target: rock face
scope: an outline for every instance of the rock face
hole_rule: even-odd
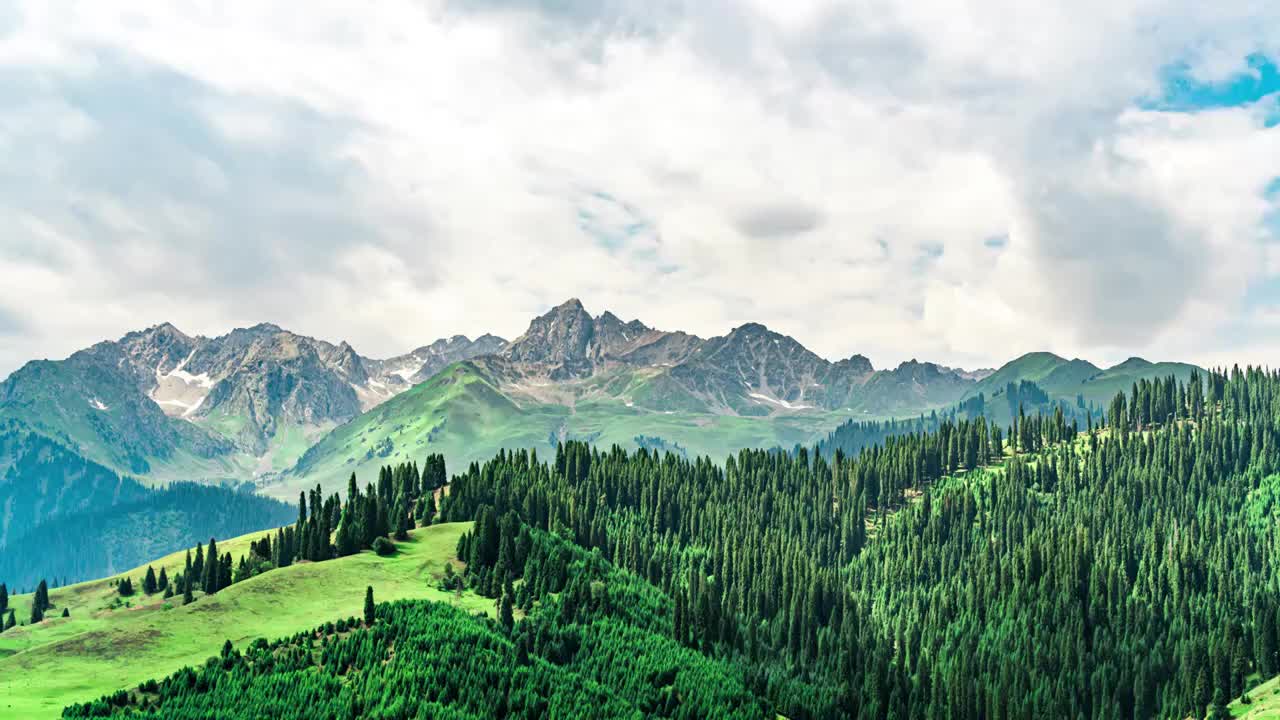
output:
[[[616,388],[626,384],[632,394],[622,398],[638,406],[666,412],[699,411],[744,415],[766,415],[815,409],[838,409],[870,406],[894,409],[893,392],[912,408],[956,400],[973,381],[957,372],[931,364],[924,373],[907,366],[877,374],[867,357],[858,355],[833,363],[808,350],[796,340],[751,322],[723,336],[704,339],[685,333],[655,330],[637,320],[625,322],[609,311],[593,318],[577,299],[570,299],[531,321],[528,330],[494,357],[480,360],[487,371],[513,388],[528,390],[530,385],[582,382],[631,370],[644,376],[642,383],[609,383],[607,387]]]
[[[497,353],[507,346],[507,341],[491,334],[484,334],[472,340],[463,335],[456,335],[419,348],[407,354],[380,361],[366,361],[366,366],[371,368],[380,380],[393,383],[398,380],[412,385],[425,381],[450,364],[479,356]]]

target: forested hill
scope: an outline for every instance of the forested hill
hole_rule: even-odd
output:
[[[894,436],[852,458],[744,450],[724,463],[566,443],[545,463],[528,451],[505,452],[456,476],[440,509],[443,520],[475,520],[475,533],[458,546],[468,561],[461,582],[498,600],[501,636],[484,641],[505,652],[578,669],[597,679],[662,637],[714,661],[759,702],[724,707],[796,718],[984,718],[1051,717],[1129,718],[1221,716],[1252,675],[1271,676],[1279,670],[1280,505],[1280,374],[1248,370],[1148,383],[1108,404],[1104,427],[1082,428],[1059,415],[1018,418],[1007,431],[983,419],[940,422],[934,431]],[[305,640],[320,656],[300,650],[270,645],[250,657],[235,656],[117,700],[128,707],[151,706],[156,717],[231,716],[244,692],[266,701],[274,687],[308,688],[341,704],[316,716],[339,717],[361,698],[374,717],[424,711],[422,671],[383,650],[431,609],[379,607],[372,630],[343,638],[323,631]],[[560,568],[575,545],[655,588],[644,637],[617,630],[616,645],[592,640],[600,621],[635,604],[613,602],[630,580]],[[673,668],[674,676],[634,672],[630,687],[643,715],[714,717],[716,710],[683,705],[690,693],[650,694],[680,682],[691,662]],[[446,705],[465,718],[487,684],[449,680]],[[578,715],[635,716],[581,694]],[[536,700],[504,710],[515,717],[538,717],[548,710]],[[455,636],[440,630],[434,643],[449,646]],[[299,667],[278,667],[284,657],[300,659]],[[556,536],[572,545],[539,545]],[[78,712],[113,710],[107,702]],[[512,682],[506,668],[492,682]]]
[[[293,517],[295,508],[269,498],[224,488],[177,482],[163,488],[150,488],[85,458],[61,444],[10,421],[0,426],[0,457],[9,459],[0,469],[0,581],[12,588],[33,588],[41,578],[61,584],[109,575],[212,536],[233,536],[286,522]]]
[[[771,697],[788,717],[1185,717],[1236,696],[1251,673],[1275,674],[1277,667],[1277,532],[1273,494],[1280,488],[1280,377],[1255,370],[1180,383],[1151,382],[1134,397],[1116,397],[1106,430],[1078,435],[1055,420],[1031,418],[1013,428],[1006,457],[1004,440],[983,421],[945,423],[933,434],[900,436],[849,461],[743,451],[726,465],[567,446],[550,465],[535,465],[518,452],[458,476],[443,511],[447,517],[467,517],[483,506],[517,513],[537,527],[561,528],[578,542],[647,577],[675,597],[676,636],[708,653],[738,656],[747,673],[816,679],[826,693]],[[1000,463],[986,472],[964,472],[992,461]]]
[[[0,553],[0,579],[13,589],[31,589],[41,578],[60,585],[111,575],[151,559],[213,537],[233,537],[264,528],[282,525],[296,517],[296,507],[255,494],[192,483],[176,483],[160,489],[145,488],[143,496],[130,502],[55,516],[7,545]]]

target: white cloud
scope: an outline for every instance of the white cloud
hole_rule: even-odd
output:
[[[1196,78],[1221,79],[1246,70],[1247,55],[1280,47],[1280,12],[1252,4],[1098,0],[1053,3],[865,0],[849,3],[403,1],[362,8],[339,2],[214,4],[31,2],[0,40],[0,80],[0,149],[18,160],[0,173],[0,275],[25,279],[0,287],[0,309],[18,319],[0,344],[0,371],[163,319],[204,334],[266,320],[387,356],[454,332],[518,335],[531,315],[569,296],[655,325],[713,335],[752,319],[786,332],[831,358],[865,352],[881,367],[909,357],[985,366],[1034,348],[1110,361],[1136,353],[1198,359],[1206,332],[1257,362],[1274,348],[1248,344],[1244,291],[1275,271],[1263,189],[1280,161],[1277,133],[1250,107],[1191,114],[1142,110],[1139,100],[1160,94],[1163,67],[1184,61]]]

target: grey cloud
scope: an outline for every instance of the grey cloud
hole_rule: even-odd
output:
[[[1044,185],[1042,191],[1024,199],[1031,226],[1032,256],[1037,267],[1037,277],[1025,279],[1040,285],[1039,294],[1054,320],[1074,328],[1083,343],[1131,346],[1149,341],[1176,319],[1187,300],[1197,296],[1207,247],[1202,237],[1181,228],[1167,216],[1167,211],[1133,195],[1078,182],[1060,181]]]
[[[387,227],[396,223],[384,216],[374,219],[362,208],[370,186],[361,166],[339,158],[337,151],[360,127],[358,121],[321,115],[298,102],[223,94],[187,76],[117,54],[102,53],[94,73],[38,76],[23,71],[0,72],[0,108],[30,115],[32,119],[10,135],[13,152],[0,169],[0,216],[32,215],[95,256],[102,270],[124,287],[143,289],[175,298],[216,299],[256,317],[274,311],[281,318],[307,289],[299,284],[306,275],[342,275],[334,265],[335,254],[360,242],[388,246]],[[212,114],[224,111],[259,113],[282,130],[268,142],[254,142],[229,136],[218,127]],[[38,237],[17,236],[0,245],[0,256],[55,265],[62,258]],[[78,112],[93,129],[71,139],[57,135],[59,113]],[[405,270],[421,288],[436,282],[430,268],[409,267]],[[149,247],[177,262],[138,262]],[[420,240],[429,229],[419,226],[415,234]]]
[[[3,306],[0,306],[0,337],[17,335],[23,333],[26,328],[25,322],[12,311]]]
[[[740,214],[734,219],[734,224],[739,232],[749,237],[761,239],[773,239],[805,233],[818,228],[826,221],[819,209],[807,204],[798,202],[779,202],[772,204],[753,207]]]

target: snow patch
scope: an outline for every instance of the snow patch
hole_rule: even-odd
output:
[[[105,411],[109,410],[109,406],[108,406],[103,403],[96,397],[89,400],[89,405],[94,408],[100,411]]]
[[[749,393],[750,397],[776,405],[791,410],[810,409],[814,406],[801,404],[793,404],[783,400],[774,399],[759,393]]]
[[[213,388],[214,382],[208,373],[202,373],[198,375],[194,375],[178,368],[168,374],[165,378],[175,378],[189,385],[194,385],[206,389]]]

